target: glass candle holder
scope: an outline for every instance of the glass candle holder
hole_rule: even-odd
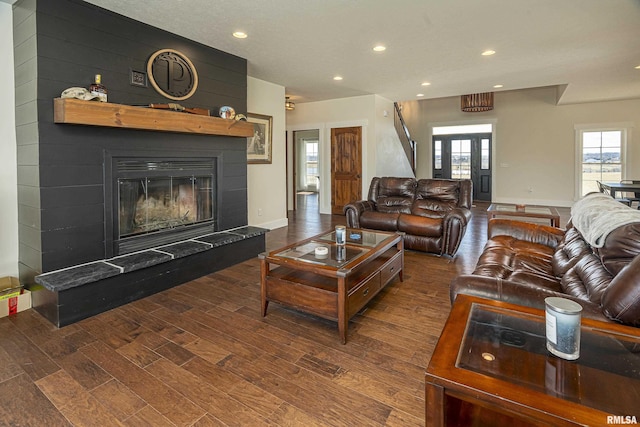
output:
[[[339,225],[335,227],[335,236],[336,244],[338,245],[342,245],[346,244],[346,227],[341,225]]]
[[[557,297],[547,297],[545,301],[546,341],[546,346],[549,352],[558,357],[568,360],[575,360],[579,358],[580,350],[580,330],[582,306],[576,302],[568,299]]]

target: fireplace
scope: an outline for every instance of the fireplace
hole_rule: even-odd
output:
[[[122,16],[80,0],[37,0],[19,2],[14,14],[15,49],[21,51],[21,60],[14,63],[20,94],[17,103],[16,138],[20,150],[18,180],[20,281],[32,291],[33,308],[59,327],[205,275],[253,257],[265,250],[265,230],[248,226],[247,215],[248,196],[246,138],[253,135],[253,125],[249,122],[133,106],[166,103],[167,99],[149,86],[132,85],[126,69],[143,69],[151,53],[161,47],[187,52],[201,76],[197,90],[184,105],[216,111],[223,105],[233,105],[236,111],[247,112],[247,60]],[[80,85],[95,73],[100,73],[109,88],[109,103],[57,98],[66,87]],[[66,25],[64,38],[49,30],[64,22],[100,22],[100,25]],[[87,45],[101,54],[88,57],[85,53]],[[42,49],[24,40],[37,40]]]
[[[134,156],[121,153],[111,153],[105,165],[105,202],[106,248],[109,256],[121,255],[196,237],[218,231],[219,184],[218,167],[218,158],[209,152],[206,156],[182,157],[175,157],[153,153],[138,154]]]

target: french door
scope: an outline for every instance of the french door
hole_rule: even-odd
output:
[[[481,201],[491,201],[491,133],[480,133],[476,134],[433,135],[433,177],[448,179],[471,179],[473,183],[473,199]]]

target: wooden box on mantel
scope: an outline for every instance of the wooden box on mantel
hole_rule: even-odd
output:
[[[247,122],[186,113],[119,104],[80,100],[71,98],[54,98],[54,122],[57,123],[98,126],[171,132],[240,137],[253,137],[253,124]]]

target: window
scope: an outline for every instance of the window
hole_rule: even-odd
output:
[[[433,154],[434,164],[434,169],[438,170],[442,169],[442,141],[440,140],[435,140],[434,143],[434,150]]]
[[[317,189],[318,185],[318,141],[305,141],[305,154],[306,184],[307,188],[313,188]]]
[[[607,181],[618,182],[624,178],[624,152],[626,132],[625,129],[587,130],[586,129],[579,132],[580,168],[581,174],[579,181],[579,193],[581,196],[591,192],[598,192],[597,181]]]
[[[467,139],[459,140],[451,140],[451,154],[452,158],[451,163],[451,178],[456,179],[471,179],[471,140]]]
[[[481,168],[482,170],[486,170],[490,169],[490,140],[487,138],[482,138],[481,141]]]

